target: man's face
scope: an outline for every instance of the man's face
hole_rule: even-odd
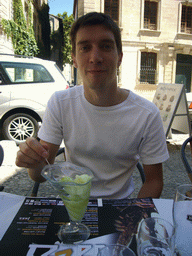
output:
[[[79,69],[85,88],[87,87],[95,89],[98,87],[100,88],[112,86],[117,86],[117,80],[116,75],[117,69],[121,63],[122,58],[122,54],[118,53],[116,44],[115,39],[113,33],[102,25],[95,25],[93,26],[87,26],[78,30],[76,37],[76,54],[72,55],[73,59],[74,66]]]

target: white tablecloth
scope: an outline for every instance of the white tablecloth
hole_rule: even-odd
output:
[[[18,211],[23,202],[25,198],[24,196],[20,196],[12,194],[1,192],[0,193],[0,240],[1,240],[5,232],[11,223],[14,217]]]
[[[20,196],[3,192],[0,192],[0,241],[8,228],[23,202],[25,198],[24,196]],[[171,223],[173,222],[172,219],[172,212],[173,200],[169,199],[153,199],[159,213],[160,217],[167,220]]]

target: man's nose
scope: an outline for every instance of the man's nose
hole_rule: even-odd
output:
[[[90,62],[93,63],[102,63],[103,62],[103,58],[102,53],[97,47],[93,48],[92,49],[92,50],[90,54]]]

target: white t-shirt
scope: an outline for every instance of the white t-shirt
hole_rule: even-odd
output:
[[[83,86],[77,86],[68,90],[56,92],[51,98],[48,103],[41,128],[38,135],[40,139],[59,146],[64,138],[66,160],[80,166],[85,166],[91,169],[94,175],[94,179],[92,183],[91,196],[105,198],[127,198],[134,190],[134,186],[132,177],[132,173],[139,159],[144,164],[154,164],[163,162],[167,160],[169,156],[167,149],[165,135],[161,119],[158,108],[154,104],[130,91],[128,98],[123,102],[114,106],[108,107],[100,107],[92,105],[85,99],[84,94]]]

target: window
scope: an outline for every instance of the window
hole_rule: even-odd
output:
[[[119,0],[105,0],[104,13],[109,15],[118,25],[119,22]]]
[[[36,83],[49,82],[53,82],[53,78],[52,77],[49,73],[43,66],[38,64],[18,63],[8,63],[2,62],[1,64],[5,72],[9,78],[12,83],[29,83],[33,82]]]
[[[192,7],[190,6],[182,5],[181,21],[181,32],[185,33],[192,34]]]
[[[140,82],[143,83],[155,84],[156,82],[156,65],[157,55],[156,53],[146,52],[142,52],[141,55],[140,76]]]
[[[4,85],[5,83],[4,79],[2,74],[0,74],[0,85]]]
[[[157,14],[158,6],[158,2],[146,1],[145,0],[144,11],[144,29],[157,30]]]

